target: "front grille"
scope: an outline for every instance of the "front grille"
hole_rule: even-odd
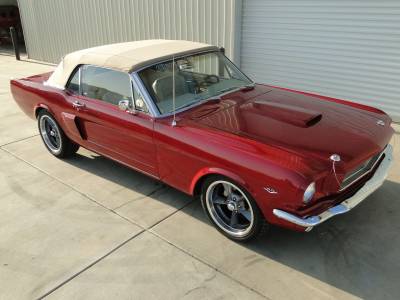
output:
[[[359,179],[372,170],[381,157],[383,153],[381,152],[371,158],[367,160],[351,171],[347,173],[344,179],[341,184],[340,189],[341,190],[342,190],[351,185],[351,184]]]

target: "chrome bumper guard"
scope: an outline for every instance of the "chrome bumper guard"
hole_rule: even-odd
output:
[[[388,172],[393,160],[393,155],[392,157],[393,150],[391,145],[388,145],[384,151],[385,157],[376,170],[374,176],[366,182],[364,186],[351,197],[345,200],[341,203],[328,209],[319,215],[310,216],[303,218],[297,216],[279,209],[274,209],[273,214],[278,217],[287,221],[306,228],[306,231],[310,231],[313,227],[322,223],[334,216],[345,213],[349,211],[360,203],[383,184],[387,176]]]

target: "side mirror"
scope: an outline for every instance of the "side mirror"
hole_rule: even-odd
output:
[[[118,102],[118,106],[120,110],[133,114],[135,114],[135,110],[130,108],[130,101],[128,100],[121,100]]]
[[[120,110],[125,111],[129,110],[129,100],[121,100],[118,102],[118,106]]]

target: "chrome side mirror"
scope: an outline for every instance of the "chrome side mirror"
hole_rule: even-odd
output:
[[[127,112],[131,114],[135,114],[136,112],[136,110],[135,109],[131,109],[130,106],[130,101],[125,99],[124,100],[120,100],[118,103],[118,106],[120,110]]]
[[[129,110],[129,100],[121,100],[118,102],[118,106],[120,110],[125,111]]]

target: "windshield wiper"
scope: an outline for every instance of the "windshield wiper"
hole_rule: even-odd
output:
[[[221,101],[221,98],[219,94],[218,96],[214,96],[204,99],[197,99],[193,101],[181,106],[175,109],[177,110],[174,111],[180,110],[187,107],[191,106],[197,103],[199,103],[204,104],[204,103],[213,101],[217,102]],[[230,91],[236,90],[245,91],[254,89],[255,85],[256,84],[251,84],[247,85],[239,87],[235,86],[218,91],[218,93],[222,94],[227,92]]]
[[[221,99],[219,96],[213,96],[208,98],[207,98],[200,101],[201,105],[202,104],[210,102],[214,102],[218,103],[222,100]]]
[[[254,89],[255,85],[254,83],[252,84],[241,86],[236,86],[224,89],[219,91],[218,93],[222,93],[221,94],[225,93],[229,91],[232,91],[237,89],[241,91],[245,91]]]
[[[227,92],[233,90],[238,89],[241,87],[233,86],[235,87],[231,87],[223,89],[219,91],[218,92],[218,93],[223,94]]]
[[[195,101],[190,102],[175,109],[175,111],[180,110],[187,107],[191,106],[199,102],[200,102],[204,101],[200,99],[196,99]]]
[[[255,88],[255,84],[253,82],[252,84],[246,85],[240,88],[241,91],[245,91],[252,90]]]

